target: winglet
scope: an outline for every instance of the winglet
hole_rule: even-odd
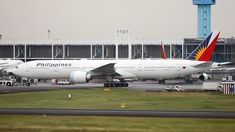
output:
[[[166,55],[165,51],[164,46],[161,41],[161,48],[162,54],[161,55],[162,59],[166,59]]]
[[[188,57],[189,60],[204,61],[210,61],[212,55],[218,39],[220,34],[220,32],[214,37],[212,37],[212,34],[214,33],[212,33],[197,47]],[[213,38],[212,42],[211,40],[210,42],[211,38]]]

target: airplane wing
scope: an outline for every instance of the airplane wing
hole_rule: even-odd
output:
[[[8,64],[8,62],[2,62],[4,63],[0,63],[0,67],[2,65]]]
[[[0,66],[0,74],[1,76],[5,73],[7,72],[2,68]]]
[[[108,63],[110,64],[106,64],[102,66],[96,68],[90,71],[90,72],[92,75],[107,76],[116,76],[121,74],[118,74],[115,70],[114,65],[117,63]]]
[[[193,66],[193,67],[198,68],[210,67],[211,66],[213,62],[209,61],[207,62],[201,63]]]

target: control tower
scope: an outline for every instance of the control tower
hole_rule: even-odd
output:
[[[193,0],[193,4],[198,6],[198,38],[206,38],[207,35],[210,34],[211,30],[211,5],[215,5],[216,4],[216,0]]]

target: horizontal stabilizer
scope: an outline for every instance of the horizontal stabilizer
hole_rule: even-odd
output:
[[[209,67],[214,63],[210,61],[202,63],[201,63],[194,66],[192,67],[199,68],[204,68]]]
[[[224,63],[219,63],[218,66],[235,66],[235,62],[222,62]]]

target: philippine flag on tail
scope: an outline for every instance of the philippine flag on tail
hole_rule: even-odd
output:
[[[220,31],[218,34],[214,36],[214,34],[212,33],[194,50],[188,57],[189,60],[204,61],[210,61],[215,47],[220,34]]]

